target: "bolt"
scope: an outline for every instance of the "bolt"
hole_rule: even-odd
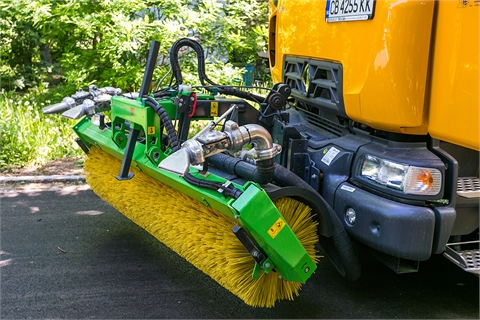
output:
[[[312,180],[316,180],[317,179],[317,175],[315,174],[314,173],[311,177]]]
[[[265,268],[270,268],[270,264],[268,263],[266,263],[265,266]]]
[[[274,107],[279,107],[281,106],[281,102],[282,102],[280,98],[279,97],[275,97],[272,102],[273,107],[276,108]]]
[[[305,268],[304,272],[307,273],[311,270],[310,269],[308,266],[307,268]]]
[[[259,256],[260,253],[256,250],[253,250],[251,253],[252,257],[256,257],[255,258]]]

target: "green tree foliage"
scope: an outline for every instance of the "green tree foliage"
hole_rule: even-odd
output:
[[[221,84],[239,84],[241,70],[232,68],[231,63],[253,63],[259,52],[267,50],[267,0],[32,0],[0,0],[0,82],[0,167],[36,162],[41,163],[50,159],[79,154],[73,141],[72,122],[55,115],[44,116],[41,111],[43,106],[61,101],[64,96],[71,95],[78,88],[85,88],[91,84],[121,88],[124,92],[139,91],[151,41],[156,40],[160,42],[160,52],[154,79],[163,79],[169,70],[169,50],[172,44],[181,37],[194,37],[203,45],[207,56],[206,72],[210,79]],[[180,56],[184,81],[197,84],[195,53],[187,51]],[[164,82],[168,85],[168,76]]]
[[[8,89],[32,87],[40,81],[52,81],[60,76],[68,82],[77,86],[85,86],[94,82],[98,85],[112,85],[127,90],[137,90],[140,84],[151,40],[158,40],[161,44],[159,64],[165,67],[157,69],[157,77],[161,76],[168,71],[168,51],[172,43],[180,37],[196,36],[204,47],[211,61],[218,60],[225,62],[254,62],[258,51],[266,51],[267,17],[267,0],[222,1],[208,0],[196,1],[162,0],[3,0],[0,4],[2,14],[0,25],[2,70],[2,86]]]

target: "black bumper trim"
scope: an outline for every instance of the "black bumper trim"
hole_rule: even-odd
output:
[[[351,237],[376,250],[403,259],[422,261],[428,259],[431,255],[435,229],[435,214],[433,210],[427,207],[415,206],[397,202],[375,195],[348,183],[342,183],[335,192],[334,210],[344,224],[347,231]],[[352,225],[345,221],[345,211],[350,207],[356,211],[356,222]]]

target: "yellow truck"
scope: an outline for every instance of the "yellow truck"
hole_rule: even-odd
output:
[[[301,177],[320,193],[338,215],[351,239],[372,251],[377,258],[398,273],[418,271],[420,262],[440,253],[465,270],[478,274],[480,269],[479,234],[479,201],[480,191],[479,168],[479,34],[480,0],[375,0],[270,0],[269,61],[273,81],[291,86],[291,95],[288,124],[275,123],[273,135],[276,142],[282,145],[284,151],[280,163]]]

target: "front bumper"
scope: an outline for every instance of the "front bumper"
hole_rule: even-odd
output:
[[[398,258],[420,261],[427,260],[431,255],[435,232],[435,212],[431,208],[410,205],[389,200],[366,191],[344,181],[337,189],[335,193],[334,210],[344,224],[347,231],[351,237],[374,249]],[[349,207],[356,211],[356,220],[354,224],[347,222],[344,214]]]

